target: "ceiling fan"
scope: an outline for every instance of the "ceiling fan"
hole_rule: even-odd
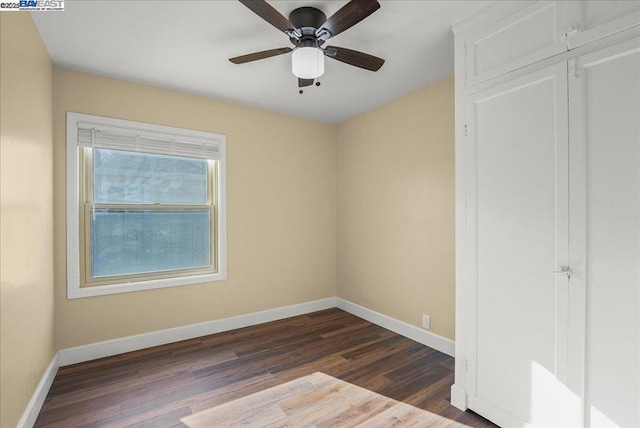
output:
[[[298,79],[298,84],[300,88],[313,85],[314,81],[324,73],[324,56],[328,57],[351,65],[375,72],[381,68],[385,61],[380,58],[362,52],[335,46],[321,47],[327,40],[345,31],[366,18],[378,9],[380,5],[377,0],[351,0],[328,19],[322,11],[313,7],[301,7],[292,11],[287,19],[268,3],[264,0],[238,0],[244,5],[270,24],[286,34],[289,38],[294,47],[285,47],[248,54],[228,59],[235,64],[240,64],[272,57],[292,52],[292,72]]]

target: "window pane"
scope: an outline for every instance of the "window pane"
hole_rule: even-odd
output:
[[[190,158],[101,149],[93,149],[93,160],[94,200],[97,203],[124,204],[187,204],[198,205],[207,203],[207,160]]]
[[[159,272],[173,270],[211,267],[210,244],[210,210],[187,210],[181,211],[147,210],[135,211],[96,209],[92,213],[92,278],[98,278],[119,275],[126,275]]]

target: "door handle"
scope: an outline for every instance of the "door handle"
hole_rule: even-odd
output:
[[[553,274],[560,275],[567,275],[570,279],[571,274],[573,273],[570,267],[565,265],[561,265],[559,270],[552,271]]]

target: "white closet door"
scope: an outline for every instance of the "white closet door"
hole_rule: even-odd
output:
[[[561,63],[482,92],[472,97],[467,114],[469,130],[467,159],[476,161],[469,169],[467,250],[471,264],[467,270],[471,283],[469,298],[471,302],[467,328],[469,333],[469,408],[504,426],[574,426],[580,424],[580,395],[566,387],[568,374],[569,275],[553,274],[569,264],[568,243],[569,202],[567,64]]]
[[[565,36],[567,29],[567,1],[535,1],[510,16],[483,30],[472,34],[465,39],[467,76],[468,83],[472,85],[482,82],[567,50],[567,44]]]
[[[582,219],[580,227],[586,239],[575,240],[575,268],[586,283],[587,299],[586,412],[591,427],[613,426],[640,427],[640,42],[635,39],[578,58],[576,72],[570,73],[571,127],[571,167],[577,176],[571,187],[572,209],[577,219]],[[586,257],[586,268],[578,265],[579,260]]]
[[[588,1],[571,1],[567,3],[568,9],[568,21],[571,28],[567,39],[569,50],[638,25],[640,21],[640,0],[590,0]]]

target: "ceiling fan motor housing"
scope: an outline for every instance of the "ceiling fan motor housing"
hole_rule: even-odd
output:
[[[316,29],[320,28],[327,20],[326,15],[319,9],[312,7],[301,7],[292,11],[289,16],[289,20],[294,27],[302,31],[303,35],[314,34]]]

